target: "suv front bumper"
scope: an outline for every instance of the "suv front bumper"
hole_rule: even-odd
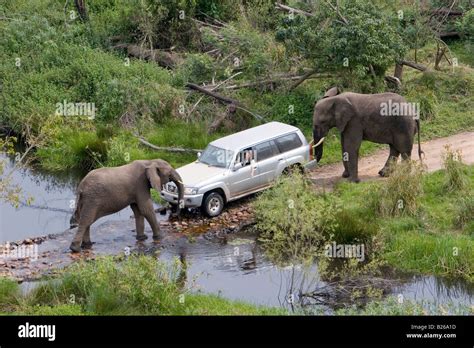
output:
[[[184,201],[185,207],[200,207],[202,204],[203,196],[205,195],[201,194],[196,194],[198,195],[184,195],[183,199]],[[162,190],[160,194],[163,199],[168,202],[172,204],[178,204],[178,195],[167,192],[166,190]]]

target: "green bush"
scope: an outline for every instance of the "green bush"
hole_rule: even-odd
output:
[[[378,221],[368,220],[364,211],[342,208],[336,215],[337,225],[334,230],[332,240],[339,244],[370,243],[375,235],[376,236],[379,231]]]
[[[259,241],[263,243],[263,248],[270,259],[278,264],[304,263],[311,262],[318,254],[324,242],[328,240],[337,227],[336,219],[338,208],[337,203],[328,196],[317,195],[312,191],[311,184],[307,182],[301,174],[295,173],[278,181],[273,188],[262,193],[254,203],[256,218],[256,228],[260,232]]]
[[[444,167],[446,171],[446,177],[444,187],[447,192],[462,191],[467,185],[467,178],[465,170],[465,166],[462,161],[462,155],[460,151],[453,151],[449,145],[445,145],[445,152],[443,160]]]
[[[469,226],[472,234],[474,231],[474,195],[472,192],[468,192],[466,196],[460,199],[459,203],[457,207],[455,216],[454,221],[454,225],[458,228],[463,228],[467,225]]]
[[[411,216],[417,216],[420,204],[420,198],[423,194],[422,176],[423,170],[420,164],[409,160],[395,165],[392,169],[389,177],[381,183],[377,191],[373,196],[375,200],[375,207],[378,214],[382,217]]]
[[[180,306],[179,299],[181,288],[177,281],[180,267],[177,263],[173,266],[169,267],[151,257],[130,256],[127,260],[118,264],[111,258],[100,258],[93,262],[86,262],[82,261],[74,264],[65,272],[60,281],[52,281],[40,286],[33,291],[30,299],[32,303],[44,305],[54,305],[72,301],[82,306],[85,312],[99,314],[133,314],[145,314],[149,313],[164,314],[173,312]]]
[[[0,310],[6,310],[6,308],[14,304],[16,304],[20,293],[19,287],[17,282],[13,280],[6,278],[0,278]]]
[[[436,96],[433,92],[428,92],[427,94],[423,94],[418,97],[418,101],[417,101],[420,105],[420,115],[419,115],[421,120],[431,120],[435,118],[438,112],[438,107],[439,105],[438,100]]]

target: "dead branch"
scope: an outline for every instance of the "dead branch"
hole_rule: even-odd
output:
[[[241,103],[240,102],[236,100],[229,97],[223,96],[203,87],[193,83],[187,83],[186,86],[187,87],[194,90],[198,91],[202,93],[210,96],[225,104],[233,104],[237,105]]]
[[[307,72],[303,75],[298,78],[295,83],[293,83],[290,87],[290,91],[293,90],[306,80],[316,73],[317,69],[313,69]]]
[[[429,68],[421,64],[412,62],[410,61],[402,60],[398,62],[398,64],[405,65],[420,71],[425,71]]]
[[[183,153],[197,153],[203,150],[194,149],[190,149],[178,147],[162,147],[152,144],[142,137],[135,134],[135,136],[139,141],[141,143],[153,149],[160,151],[172,152]]]
[[[231,76],[227,79],[220,83],[210,89],[212,91],[216,90],[216,89],[225,84],[243,72],[237,72],[237,73]],[[202,100],[204,97],[205,96],[201,96],[191,109],[188,114],[188,119],[194,111],[198,105]]]
[[[116,49],[125,48],[129,56],[150,61],[154,61],[159,65],[166,68],[171,69],[180,63],[183,58],[176,53],[164,51],[165,50],[155,49],[151,50],[142,47],[138,45],[130,44],[118,44],[111,47]]]
[[[402,86],[400,79],[394,76],[392,76],[386,75],[384,78],[386,82],[387,82],[396,86],[396,89],[400,89]]]
[[[328,0],[326,0],[325,3],[329,6],[335,11],[338,16],[342,21],[343,24],[348,25],[349,23],[347,19],[343,16],[339,10],[338,0],[337,2],[336,0],[336,6],[333,4]]]
[[[299,14],[308,17],[310,17],[315,16],[312,13],[304,11],[299,9],[293,8],[289,6],[276,2],[275,4],[275,8],[279,10],[288,12],[293,13]]]

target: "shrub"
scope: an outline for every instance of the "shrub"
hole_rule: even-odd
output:
[[[410,216],[415,216],[418,212],[420,203],[418,198],[423,194],[422,177],[423,170],[420,164],[410,160],[395,165],[390,175],[386,180],[382,182],[374,197],[376,197],[375,206],[377,212],[381,217]]]
[[[328,196],[322,195],[317,195],[312,191],[311,184],[307,182],[301,174],[295,173],[278,181],[272,189],[266,191],[258,197],[255,203],[256,219],[256,227],[260,233],[259,240],[263,243],[263,247],[270,259],[278,264],[303,263],[311,262],[318,253],[324,241],[329,239],[337,226],[336,215],[338,208],[337,203]]]
[[[447,192],[461,191],[462,189],[466,188],[467,184],[467,180],[465,171],[465,167],[462,161],[462,155],[461,150],[453,151],[449,145],[445,145],[445,152],[443,160],[444,167],[446,171],[446,177],[444,187]]]
[[[178,261],[173,266],[168,266],[152,257],[132,255],[122,262],[118,263],[112,257],[103,257],[91,262],[82,261],[74,264],[67,269],[59,281],[51,281],[36,288],[30,296],[29,301],[35,304],[48,305],[60,304],[69,301],[73,301],[84,309],[86,313],[103,314],[161,314],[172,313],[180,308],[179,297],[181,293],[181,286],[178,281],[180,265]]]
[[[454,225],[458,228],[463,228],[474,221],[474,195],[471,191],[466,197],[464,197],[460,200],[456,210],[456,213],[454,221]]]
[[[13,280],[5,278],[0,278],[0,306],[1,310],[5,310],[11,305],[16,303],[19,295],[19,288],[17,282]]]
[[[345,244],[366,242],[371,242],[372,239],[378,232],[379,227],[375,221],[366,219],[365,212],[352,209],[347,209],[343,208],[336,213],[337,226],[334,231],[333,236],[334,241],[339,244]]]
[[[430,120],[435,118],[436,117],[439,104],[436,95],[432,92],[426,94],[418,96],[418,101],[420,104],[420,115],[419,115],[421,120]]]

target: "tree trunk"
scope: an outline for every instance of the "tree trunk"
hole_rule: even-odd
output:
[[[82,21],[86,21],[88,20],[88,16],[86,7],[85,0],[75,0],[74,3],[80,18]]]

